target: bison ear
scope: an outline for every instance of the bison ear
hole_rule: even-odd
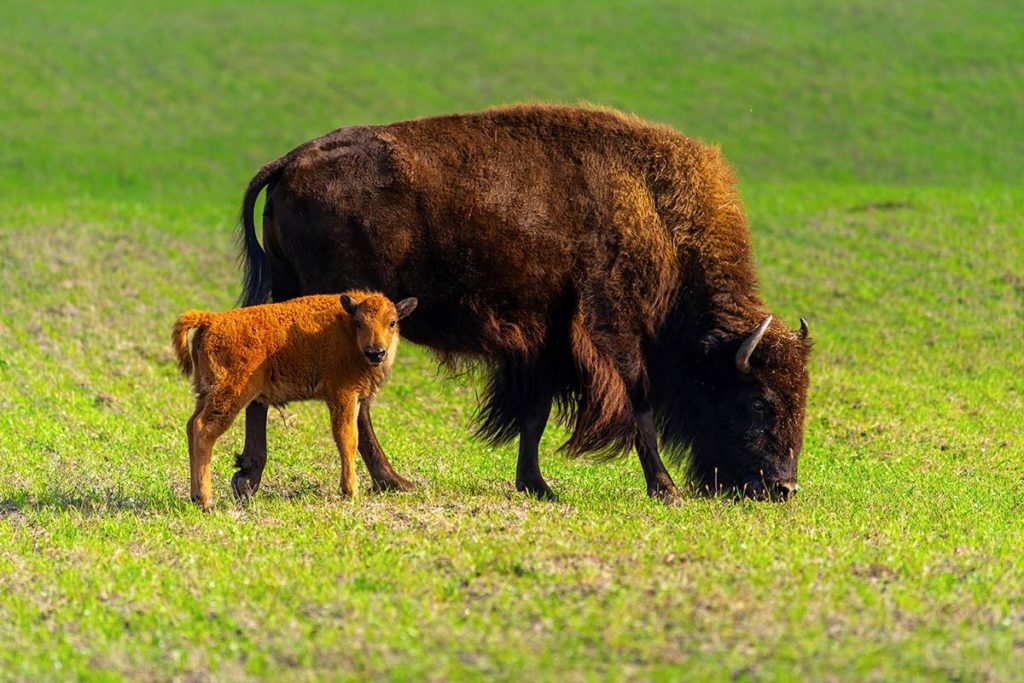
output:
[[[397,314],[399,320],[403,319],[409,315],[418,305],[418,301],[416,298],[410,297],[400,301],[396,305]]]
[[[727,339],[727,333],[718,329],[713,329],[700,338],[698,343],[701,350],[705,356],[709,356],[719,351]]]
[[[340,297],[340,301],[343,308],[350,316],[354,316],[356,312],[357,305],[354,301],[350,296],[346,294],[342,294]]]

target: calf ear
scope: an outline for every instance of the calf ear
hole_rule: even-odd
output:
[[[345,311],[350,315],[355,315],[356,311],[357,305],[354,301],[350,296],[346,294],[342,294],[340,297],[340,301]]]
[[[397,314],[399,320],[403,319],[409,315],[418,305],[418,299],[410,297],[402,300],[396,304]]]

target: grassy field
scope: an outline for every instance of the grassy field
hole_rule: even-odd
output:
[[[170,1],[135,4],[7,1],[0,30],[0,442],[0,678],[5,679],[514,678],[982,680],[1018,677],[1024,653],[1024,48],[1021,3],[892,2],[694,4],[585,2],[446,5],[393,1],[362,5],[210,2],[195,10]],[[241,447],[241,423],[225,436],[213,462],[218,509],[206,516],[190,505],[184,425],[192,407],[187,383],[177,373],[167,341],[174,317],[188,307],[229,308],[239,291],[232,230],[244,186],[261,163],[328,129],[525,100],[586,101],[617,106],[721,145],[740,173],[766,298],[791,326],[804,314],[816,340],[800,496],[785,505],[693,498],[672,509],[647,499],[636,458],[602,464],[568,460],[555,452],[565,434],[547,433],[541,465],[561,500],[546,504],[514,493],[514,448],[493,451],[468,437],[478,383],[439,376],[428,353],[406,344],[377,407],[378,431],[397,468],[420,484],[417,493],[339,498],[337,462],[324,407],[306,403],[270,415],[270,463],[259,496],[242,506],[229,498],[233,456]]]

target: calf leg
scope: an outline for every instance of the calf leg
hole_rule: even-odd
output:
[[[186,426],[188,448],[190,464],[190,496],[193,501],[197,500],[199,495],[199,480],[197,470],[197,462],[195,453],[194,438],[194,432],[196,419],[201,414],[206,400],[198,397],[196,407]]]
[[[668,503],[678,502],[682,496],[663,463],[658,452],[657,438],[654,420],[653,411],[649,403],[644,401],[635,406],[637,427],[636,448],[646,480],[648,495]]]
[[[348,497],[355,497],[358,493],[355,466],[355,457],[358,441],[358,423],[359,401],[357,396],[352,395],[339,398],[329,404],[332,423],[332,430],[341,460],[341,466],[340,487],[342,494]]]
[[[518,491],[526,492],[540,499],[555,500],[556,496],[544,480],[539,467],[539,443],[549,417],[552,404],[552,396],[539,399],[521,419],[520,426],[519,448],[516,475],[516,487]]]
[[[254,400],[247,406],[245,420],[245,442],[243,450],[236,458],[236,466],[238,470],[232,477],[232,489],[236,497],[243,498],[255,493],[260,485],[267,458],[267,441],[266,437],[268,405]]]
[[[398,474],[393,468],[376,438],[370,415],[369,401],[360,401],[358,412],[358,449],[363,459],[371,478],[373,490],[378,491],[410,491],[414,489],[415,485]]]
[[[233,397],[209,397],[192,421],[192,461],[193,465],[192,500],[205,510],[213,508],[212,483],[210,469],[213,447],[217,439],[228,429],[239,411],[239,407]]]

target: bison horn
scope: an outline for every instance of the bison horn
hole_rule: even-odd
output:
[[[773,318],[770,314],[754,331],[743,343],[738,350],[735,357],[736,368],[742,373],[748,374],[751,370],[749,361],[752,354],[766,332]]]
[[[807,340],[809,333],[809,327],[807,322],[805,318],[801,317],[800,320],[800,335],[802,340]]]

